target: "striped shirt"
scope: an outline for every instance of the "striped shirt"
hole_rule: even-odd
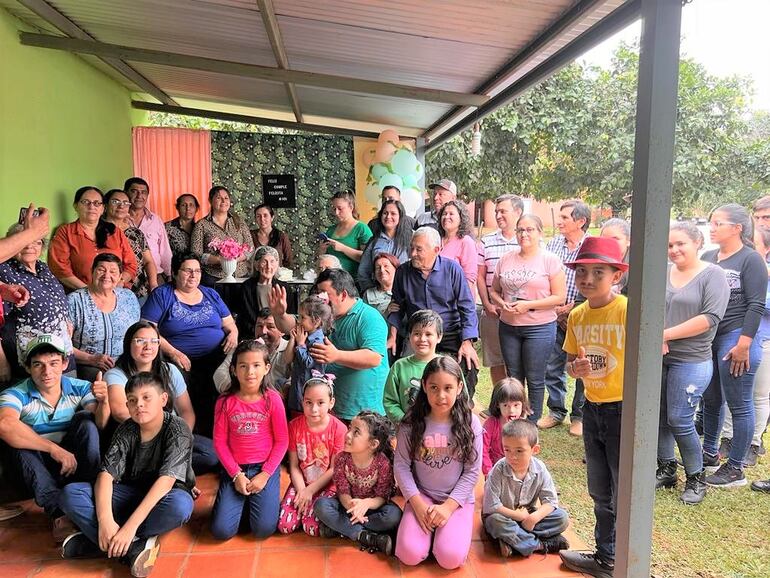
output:
[[[486,267],[486,287],[491,289],[497,264],[501,257],[511,251],[514,247],[518,247],[518,243],[515,235],[511,240],[505,238],[500,229],[492,233],[482,236],[480,244],[479,256],[479,265],[484,264]]]
[[[547,243],[546,249],[555,254],[561,259],[562,263],[574,261],[584,241],[589,235],[585,233],[573,250],[569,250],[565,237],[560,234],[556,236]],[[575,283],[575,270],[565,267],[566,283],[567,289],[566,300],[565,304],[574,303],[578,294]]]
[[[91,382],[62,376],[61,381],[61,396],[58,402],[53,407],[41,394],[30,377],[0,394],[0,409],[8,407],[18,411],[20,415],[20,421],[29,426],[40,436],[56,442],[61,441],[68,429],[73,416],[78,410],[96,402],[91,389]]]

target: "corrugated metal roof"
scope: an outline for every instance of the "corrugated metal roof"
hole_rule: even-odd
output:
[[[486,95],[494,96],[626,0],[599,0],[528,60],[491,84],[489,79],[582,0],[272,0],[290,69],[423,88],[470,93],[486,83]],[[48,0],[48,3],[99,42],[271,67],[277,65],[256,0]],[[454,121],[474,108],[457,108],[445,103],[336,90],[296,84],[302,114],[346,121],[425,129],[452,111]],[[283,84],[219,73],[198,71],[158,64],[128,63],[169,96],[285,112],[292,108]],[[51,33],[52,27],[14,0],[0,0],[0,5],[25,22]],[[138,88],[98,58],[83,57],[133,91]]]

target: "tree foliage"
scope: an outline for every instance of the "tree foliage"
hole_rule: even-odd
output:
[[[464,132],[429,154],[426,163],[428,178],[452,178],[470,199],[491,198],[503,192],[518,192],[544,201],[579,196],[592,204],[610,207],[614,213],[621,213],[627,208],[632,186],[638,56],[636,46],[620,45],[608,70],[574,63],[482,121],[482,153],[474,158],[470,153],[471,131]],[[750,115],[747,105],[751,87],[749,80],[737,77],[720,78],[710,75],[702,66],[691,59],[683,58],[680,65],[673,194],[673,205],[679,210],[703,211],[727,198],[746,203],[770,188],[770,120],[766,114]]]

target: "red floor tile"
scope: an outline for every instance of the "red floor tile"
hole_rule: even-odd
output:
[[[329,545],[330,541],[321,538],[317,536],[309,536],[301,530],[288,535],[277,533],[259,541],[262,550],[276,550],[298,548],[321,548]]]
[[[388,558],[379,553],[373,554],[360,550],[356,544],[349,541],[344,545],[328,548],[328,567],[330,575],[336,578],[358,578],[362,577],[393,578],[400,576],[399,565],[395,558]]]
[[[246,550],[255,551],[259,549],[261,541],[250,534],[239,534],[228,540],[224,541],[215,539],[211,534],[208,527],[204,527],[199,533],[195,542],[192,547],[191,553],[214,552],[223,552],[242,551]]]
[[[43,562],[39,571],[34,578],[100,578],[108,576],[110,562],[102,559],[94,560],[51,560]]]
[[[236,553],[232,552],[212,552],[204,554],[192,554],[188,556],[183,574],[185,578],[210,578],[222,576],[229,576],[241,578],[249,578],[254,576],[255,564],[257,555],[257,551]],[[285,576],[287,568],[285,566],[283,572]]]
[[[267,551],[263,550],[259,553],[256,565],[256,577],[261,578],[286,578],[292,575],[300,575],[317,577],[321,578],[328,575],[338,578],[336,573],[327,573],[325,569],[326,561],[326,553],[323,548],[316,549],[288,550],[279,550]]]
[[[512,572],[515,567],[510,561],[501,558],[496,542],[487,541],[472,543],[467,564],[470,565],[472,571],[475,577],[482,578],[512,578],[520,574]]]
[[[0,563],[0,575],[4,578],[25,578],[31,575],[36,571],[40,564],[39,562],[35,561],[21,563]],[[0,558],[4,562],[5,562],[5,558]]]
[[[152,578],[176,578],[181,575],[182,569],[189,557],[185,555],[179,555],[175,554],[167,555],[163,554],[163,550],[161,550],[161,554],[158,558],[152,572]]]
[[[189,553],[198,536],[202,530],[202,522],[199,520],[191,520],[189,523],[168,533],[163,535],[160,540],[161,546],[161,552],[168,554],[171,553],[184,554]]]
[[[30,527],[20,527],[6,528],[2,535],[0,543],[0,559],[4,562],[29,561],[51,559],[60,559],[60,547],[54,543],[47,520],[44,526]]]

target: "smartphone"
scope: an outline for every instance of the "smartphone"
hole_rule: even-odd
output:
[[[329,236],[324,233],[319,233],[317,236],[317,240],[323,242],[328,242],[329,240]]]
[[[21,207],[19,213],[18,223],[23,225],[27,214],[28,208],[29,207]],[[33,212],[33,216],[37,217],[39,215],[39,211],[40,210],[36,209]]]

